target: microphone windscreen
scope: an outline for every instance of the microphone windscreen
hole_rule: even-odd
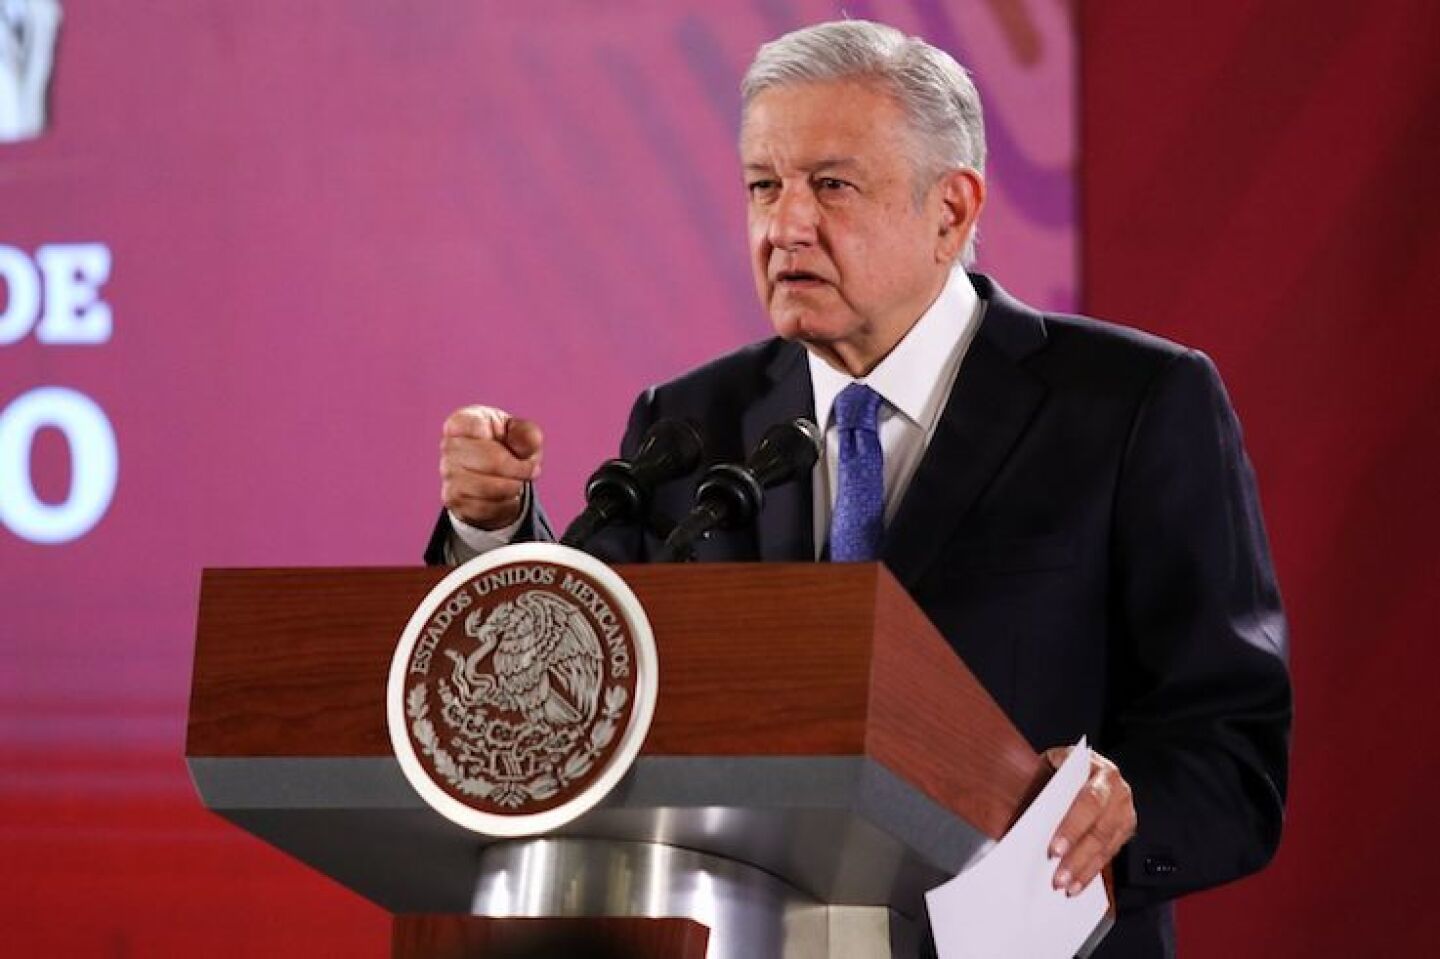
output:
[[[745,466],[762,488],[768,488],[790,480],[810,470],[819,459],[823,437],[818,427],[808,418],[798,417],[790,421],[772,426],[765,434]]]
[[[636,480],[644,487],[651,488],[661,482],[683,476],[695,470],[703,458],[704,445],[698,430],[690,421],[677,419],[661,419],[648,430],[633,462],[633,470]]]

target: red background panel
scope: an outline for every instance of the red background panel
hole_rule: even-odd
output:
[[[1366,4],[1288,0],[1187,4],[1107,0],[1081,5],[1083,301],[1087,310],[1199,345],[1216,359],[1245,424],[1291,624],[1298,712],[1287,832],[1275,865],[1257,878],[1185,901],[1179,916],[1185,954],[1228,957],[1432,955],[1440,938],[1440,912],[1427,905],[1434,844],[1428,820],[1440,782],[1437,625],[1440,374],[1440,189],[1440,6],[1419,0]]]

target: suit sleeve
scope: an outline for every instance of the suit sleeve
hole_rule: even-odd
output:
[[[1124,704],[1106,718],[1110,754],[1134,790],[1139,831],[1115,862],[1121,908],[1135,907],[1221,883],[1261,868],[1274,854],[1282,828],[1292,704],[1288,672],[1286,626],[1262,522],[1254,476],[1242,446],[1239,426],[1214,366],[1202,353],[1190,352],[1177,357],[1154,381],[1133,425],[1120,477],[1114,516],[1115,588],[1111,603],[1118,653],[1113,702]]]
[[[556,538],[545,512],[538,499],[538,495],[533,495],[519,528],[512,539],[511,543],[536,542],[554,542]],[[422,557],[426,565],[435,566],[449,565],[451,561],[449,550],[452,534],[451,522],[447,510],[441,508]]]

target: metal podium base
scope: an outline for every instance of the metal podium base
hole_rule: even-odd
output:
[[[918,932],[914,923],[883,907],[829,906],[811,899],[768,873],[742,863],[663,844],[586,839],[544,839],[493,844],[483,851],[472,908],[474,915],[496,918],[543,917],[639,917],[692,919],[710,928],[707,959],[914,959],[918,954]]]

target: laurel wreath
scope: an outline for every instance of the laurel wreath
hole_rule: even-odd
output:
[[[407,715],[411,722],[411,733],[421,752],[433,762],[436,773],[461,794],[487,800],[497,805],[512,809],[526,803],[551,799],[562,788],[587,775],[600,755],[613,741],[629,694],[622,685],[606,688],[601,715],[589,732],[583,747],[569,755],[559,770],[547,770],[529,781],[521,783],[494,781],[480,774],[468,775],[441,742],[434,724],[429,717],[428,684],[422,681],[412,688],[407,697]]]

